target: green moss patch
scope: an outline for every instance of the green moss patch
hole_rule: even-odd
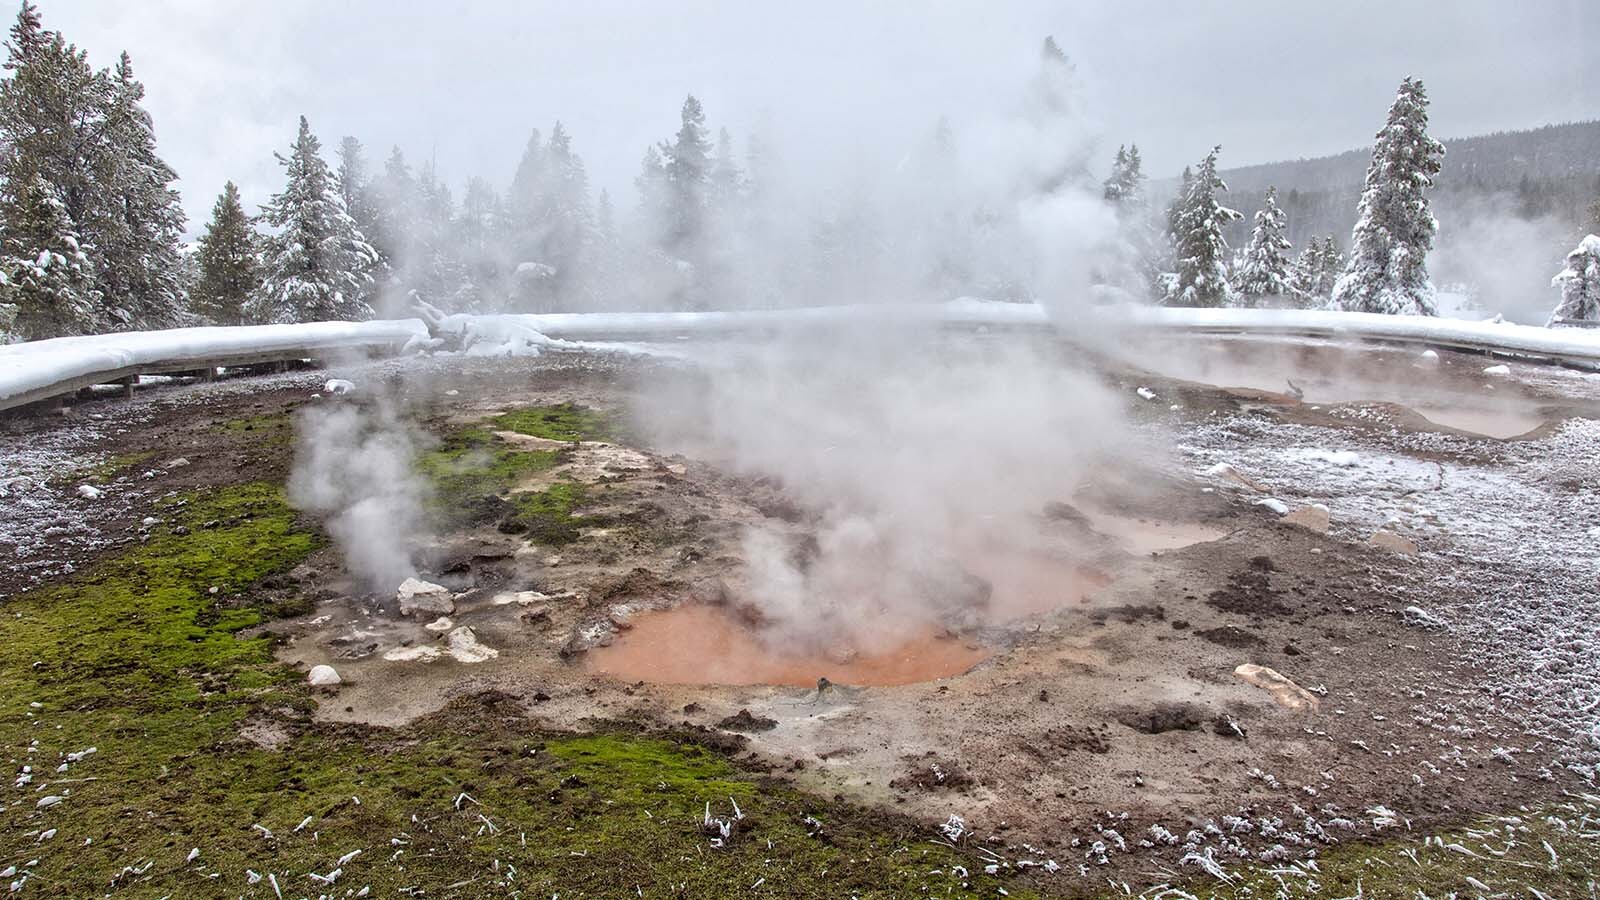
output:
[[[546,439],[564,441],[611,441],[616,439],[617,423],[615,416],[605,412],[569,403],[547,406],[532,407],[513,411],[493,417],[488,423],[496,430],[504,430]]]
[[[566,450],[530,450],[513,447],[482,428],[466,428],[447,436],[439,446],[420,455],[417,462],[418,470],[433,486],[436,508],[447,523],[461,523],[481,518],[486,502],[493,506],[492,501],[529,477],[554,468],[563,461]]]
[[[531,541],[551,546],[561,546],[577,540],[580,536],[580,528],[589,522],[572,514],[572,509],[582,503],[586,493],[585,486],[574,482],[563,481],[552,485],[543,491],[518,493],[510,497],[511,513],[499,523],[501,530],[507,533],[525,533]]]

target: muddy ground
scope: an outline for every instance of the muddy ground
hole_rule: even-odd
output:
[[[503,431],[495,439],[512,448],[561,451],[560,464],[514,484],[508,495],[582,484],[575,539],[552,546],[503,529],[494,516],[440,530],[423,550],[422,576],[453,590],[451,621],[397,615],[393,599],[360,590],[331,545],[262,589],[303,614],[264,625],[293,665],[334,665],[344,682],[320,695],[319,719],[397,727],[485,689],[504,692],[546,728],[584,730],[610,720],[661,730],[686,726],[743,735],[741,758],[805,788],[941,824],[953,816],[995,853],[1099,884],[1109,874],[1138,885],[1193,871],[1182,858],[1294,860],[1336,838],[1445,827],[1592,789],[1594,754],[1587,736],[1596,668],[1586,646],[1542,661],[1493,612],[1509,605],[1551,611],[1538,626],[1587,640],[1596,627],[1576,602],[1596,586],[1590,561],[1552,571],[1550,560],[1592,544],[1597,475],[1556,458],[1588,448],[1600,410],[1593,376],[1516,362],[1511,377],[1483,373],[1500,360],[1446,351],[1424,361],[1415,351],[1218,343],[1214,357],[1164,372],[1104,359],[1101,370],[1147,438],[1166,450],[1039,499],[1037,546],[964,556],[967,570],[987,583],[993,614],[946,621],[879,649],[766,646],[740,602],[742,530],[757,522],[804,542],[816,512],[795,505],[776,480],[673,454],[623,424],[605,440],[555,441]],[[104,493],[13,515],[4,536],[19,562],[0,572],[0,594],[21,593],[166,525],[148,512],[154,499],[235,477],[287,478],[297,408],[353,400],[317,397],[324,372],[144,391],[137,400],[84,402],[66,415],[10,419],[4,428],[42,470],[89,463],[80,480]],[[428,432],[442,436],[512,410],[566,404],[613,413],[625,424],[640,382],[697,377],[680,364],[611,357],[549,356],[534,360],[385,362],[345,372],[360,385],[387,384]],[[1566,532],[1553,548],[1494,556],[1482,492],[1508,491],[1543,498],[1546,529]],[[497,656],[467,663],[451,656],[446,633],[464,626]],[[1240,677],[1241,665],[1267,666],[1292,682],[1275,693]],[[248,737],[270,746],[282,729],[257,720]],[[1471,472],[1505,482],[1473,488]]]

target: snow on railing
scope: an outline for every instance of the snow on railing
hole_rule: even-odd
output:
[[[1055,315],[1041,305],[963,299],[941,304],[885,304],[769,310],[695,312],[444,315],[427,308],[422,319],[180,329],[66,338],[0,346],[0,410],[136,375],[329,356],[344,352],[440,349],[463,350],[474,355],[497,355],[553,349],[591,349],[594,345],[570,342],[663,339],[840,327],[951,327],[1055,329],[1066,335],[1124,329],[1273,336],[1299,336],[1409,343],[1542,358],[1600,368],[1600,329],[1552,328],[1486,321],[1305,310],[1198,309],[1126,306],[1075,308],[1070,315]]]
[[[306,324],[189,328],[69,337],[0,346],[0,410],[68,393],[90,385],[113,382],[139,375],[326,357],[343,353],[393,352],[427,337],[426,327],[418,320],[310,323]]]

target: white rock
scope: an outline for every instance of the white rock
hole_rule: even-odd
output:
[[[387,651],[383,654],[383,658],[388,661],[403,662],[432,662],[437,660],[444,654],[438,647],[428,646],[412,646],[408,647],[397,647]]]
[[[480,663],[498,657],[499,651],[479,643],[473,630],[467,626],[462,626],[451,632],[448,638],[449,653],[456,660],[463,663]]]
[[[427,630],[441,634],[450,631],[454,626],[453,620],[447,616],[442,616],[424,626]]]
[[[1142,386],[1136,389],[1137,395],[1145,400],[1152,401],[1156,399],[1157,395],[1148,388]]]
[[[1434,350],[1428,349],[1423,351],[1420,358],[1426,363],[1433,364],[1438,364],[1440,360],[1440,355]]]
[[[331,686],[341,684],[343,679],[332,666],[323,664],[312,667],[307,676],[308,683],[313,686]]]
[[[508,605],[514,603],[522,605],[530,605],[544,602],[550,600],[549,596],[537,591],[527,590],[529,591],[503,592],[495,595],[492,599],[493,605]]]
[[[169,461],[165,464],[165,468],[170,469],[174,469],[189,466],[192,462],[185,457],[179,457]]]
[[[100,489],[88,484],[82,484],[76,489],[76,493],[79,497],[90,500],[95,500],[100,498],[103,493]]]
[[[455,607],[450,591],[442,586],[410,577],[401,584],[396,594],[401,615],[424,613],[435,617],[455,613]]]
[[[335,395],[342,395],[350,393],[355,390],[355,384],[349,380],[336,378],[327,380],[323,388],[327,393]]]
[[[1502,364],[1492,366],[1482,369],[1484,375],[1499,377],[1505,377],[1511,374],[1509,366]]]
[[[1253,504],[1265,507],[1280,515],[1286,515],[1289,511],[1289,507],[1282,501],[1276,498],[1269,497],[1256,500]]]
[[[58,795],[50,795],[40,799],[36,804],[36,808],[43,809],[56,805],[64,800],[64,796]]]

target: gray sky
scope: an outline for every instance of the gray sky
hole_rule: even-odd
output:
[[[673,133],[684,93],[700,96],[713,129],[726,124],[740,142],[754,126],[771,131],[790,162],[839,158],[878,147],[897,153],[945,113],[956,127],[1015,91],[1033,66],[1041,37],[1053,33],[1086,80],[1094,126],[1110,150],[1125,140],[1139,143],[1152,176],[1168,176],[1221,142],[1225,166],[1331,153],[1368,142],[1403,75],[1419,75],[1430,89],[1435,135],[1450,137],[1600,116],[1600,26],[1593,0],[1382,0],[1313,4],[1263,0],[1088,2],[777,2],[480,0],[449,4],[378,0],[38,0],[47,27],[61,30],[102,67],[127,48],[146,87],[162,153],[179,172],[192,230],[198,230],[224,180],[232,177],[253,207],[281,181],[271,152],[286,147],[303,112],[330,153],[345,133],[362,138],[376,167],[396,143],[414,163],[432,154],[457,193],[468,174],[505,185],[531,129],[563,120],[598,186],[610,188],[620,209],[633,206],[631,179],[646,145]]]

